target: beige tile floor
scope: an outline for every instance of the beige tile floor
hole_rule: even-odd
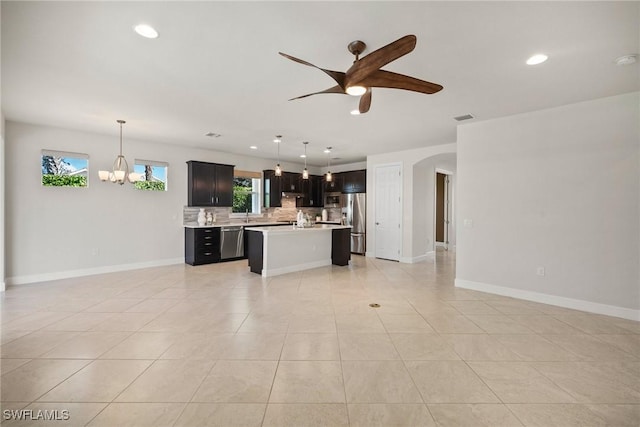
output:
[[[355,256],[351,267],[327,267],[265,280],[249,272],[244,261],[197,267],[180,265],[11,287],[1,296],[1,394],[3,417],[13,409],[69,411],[69,421],[7,421],[6,426],[70,426],[489,426],[640,426],[640,323],[454,288],[455,254],[439,251],[435,260],[409,265]]]

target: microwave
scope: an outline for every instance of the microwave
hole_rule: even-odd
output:
[[[337,192],[331,192],[329,193],[325,193],[324,202],[324,207],[327,208],[337,208],[341,207],[341,193]]]

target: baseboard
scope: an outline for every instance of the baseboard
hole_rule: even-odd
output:
[[[399,262],[411,264],[420,262],[425,261],[434,255],[435,253],[434,251],[430,251],[422,255],[414,257],[401,257],[399,261]]]
[[[108,273],[140,269],[179,264],[184,263],[184,258],[168,259],[137,263],[107,266],[76,270],[72,270],[57,272],[12,277],[6,278],[6,284],[11,286],[49,281]]]
[[[455,286],[459,288],[467,289],[490,293],[530,301],[599,314],[622,318],[636,321],[640,321],[640,310],[638,310],[615,306],[559,296],[517,289],[477,282],[459,279],[455,279]]]

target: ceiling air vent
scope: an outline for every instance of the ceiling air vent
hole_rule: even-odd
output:
[[[463,115],[455,117],[453,118],[457,121],[463,121],[471,119],[472,119],[475,117],[471,114],[467,114]]]

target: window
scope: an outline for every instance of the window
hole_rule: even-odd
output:
[[[234,173],[233,202],[232,213],[243,213],[260,214],[260,205],[261,173],[235,170]]]
[[[73,187],[88,187],[88,168],[89,156],[86,154],[65,152],[49,150],[42,150],[41,159],[42,186]]]
[[[135,183],[135,188],[140,190],[159,191],[167,191],[167,187],[168,181],[167,182],[168,163],[156,161],[136,159],[134,165],[134,172],[140,175],[140,180]]]

